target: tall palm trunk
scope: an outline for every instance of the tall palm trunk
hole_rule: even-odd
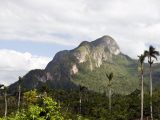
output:
[[[111,112],[111,101],[112,103],[111,98],[111,87],[109,87],[109,109]]]
[[[143,106],[144,96],[144,92],[143,85],[144,87],[143,83],[144,79],[143,81],[144,77],[143,72],[143,66],[141,66],[141,120],[143,120]]]
[[[19,85],[18,89],[19,93],[18,100],[18,110],[19,112],[20,105],[21,93],[21,86]]]
[[[83,113],[82,112],[82,89],[83,89],[80,85],[79,92],[79,114]]]
[[[81,104],[82,102],[81,97],[81,93],[79,93],[79,98],[80,96],[79,101],[79,112],[81,115]]]
[[[150,114],[151,120],[153,120],[153,114],[152,101],[152,68],[151,70],[152,66],[150,63]],[[151,62],[151,58],[150,56],[150,60]]]
[[[7,94],[6,89],[4,94],[5,100],[5,119],[7,115]]]
[[[107,79],[108,77],[109,82],[108,87],[109,85],[109,96],[108,94],[109,98],[109,109],[111,113],[111,104],[112,100],[111,99],[112,95],[111,90],[111,81],[113,77],[113,73],[111,72],[110,74],[106,74]]]

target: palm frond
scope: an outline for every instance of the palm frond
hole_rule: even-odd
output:
[[[1,88],[5,85],[2,84],[0,84],[0,88]]]
[[[156,55],[152,54],[151,53],[151,57],[155,58],[157,61],[157,59]]]
[[[149,51],[145,50],[144,52],[144,56],[148,56],[149,55]]]
[[[4,86],[4,91],[7,91],[8,89],[8,87],[6,86]]]
[[[79,90],[82,91],[84,91],[88,89],[84,86],[79,85]]]
[[[153,54],[159,56],[160,55],[159,51],[153,51]]]
[[[21,84],[22,82],[22,77],[19,76],[18,84]]]
[[[111,81],[113,77],[113,72],[112,72],[109,74],[106,73],[106,77],[107,77],[109,81]]]
[[[149,47],[150,54],[151,53],[154,51],[155,51],[155,49],[151,44]]]
[[[146,54],[141,54],[141,55],[137,57],[139,57],[139,61],[141,64],[141,66],[144,62],[146,56],[144,55]]]
[[[159,56],[160,55],[159,51],[156,51],[154,47],[151,45],[149,46],[149,50],[144,52],[145,56],[148,56],[148,58],[155,58],[157,61],[157,56]],[[151,64],[153,61],[150,61]]]

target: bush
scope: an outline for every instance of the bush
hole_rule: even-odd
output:
[[[57,104],[52,98],[48,97],[44,97],[40,98],[41,100],[41,102],[40,103],[35,105],[31,104],[25,109],[23,109],[19,112],[16,112],[16,114],[12,114],[6,119],[11,120],[64,120],[63,116],[61,114],[59,109],[60,109]],[[3,118],[1,119],[3,120]]]

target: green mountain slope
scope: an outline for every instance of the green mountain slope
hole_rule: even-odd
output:
[[[93,90],[99,92],[103,92],[107,91],[108,85],[108,81],[105,74],[112,72],[114,73],[112,84],[112,89],[113,93],[128,94],[139,88],[138,65],[138,61],[132,59],[128,56],[121,53],[119,47],[113,38],[109,36],[104,36],[93,41],[91,42],[83,41],[78,47],[72,50],[67,50],[59,52],[56,54],[52,61],[50,61],[44,70],[33,70],[26,74],[23,78],[22,86],[27,89],[38,88],[45,84],[51,88],[55,88],[70,89],[78,88],[78,85],[82,85],[87,87],[88,89]],[[160,64],[154,65],[155,71],[153,73],[154,77],[153,78],[155,88],[160,82]],[[148,84],[148,68],[145,64],[146,70],[145,74],[146,78],[145,85],[147,90]],[[17,86],[17,82],[10,86],[10,91]]]

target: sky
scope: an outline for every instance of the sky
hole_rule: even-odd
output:
[[[91,41],[103,36],[108,35],[112,37],[118,44],[122,52],[128,55],[133,58],[137,58],[137,55],[141,54],[149,45],[153,45],[157,50],[160,50],[160,1],[158,0],[0,0],[0,84],[8,85],[15,82],[18,78],[18,76],[24,76],[29,70],[34,69],[44,69],[48,62],[52,60],[55,54],[59,51],[64,50],[68,50],[72,49],[77,46],[80,42],[84,41]]]

